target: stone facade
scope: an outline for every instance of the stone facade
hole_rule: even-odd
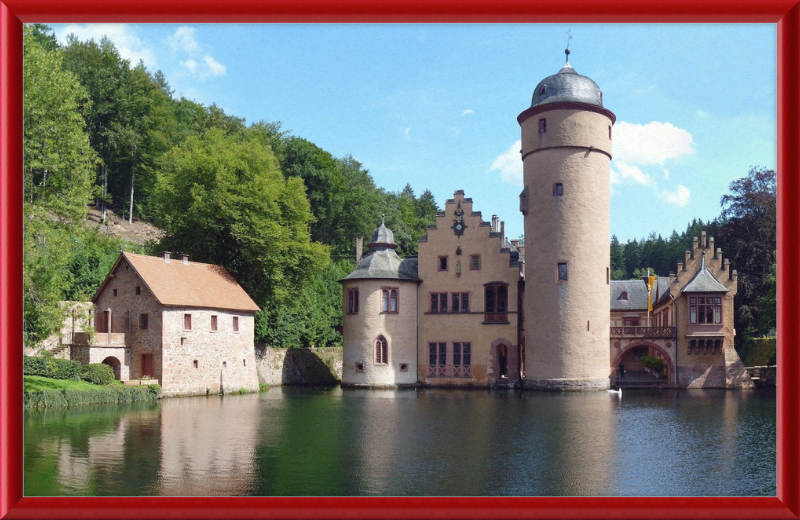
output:
[[[500,386],[514,384],[520,376],[519,305],[519,288],[520,274],[519,251],[504,237],[504,224],[494,215],[491,222],[484,221],[481,212],[474,210],[472,199],[464,196],[463,190],[458,190],[437,216],[435,225],[429,227],[427,235],[419,243],[419,276],[421,280],[419,301],[418,380],[430,386]],[[464,231],[459,235],[454,228],[460,221]],[[467,365],[464,348],[468,344],[470,359]]]
[[[258,392],[258,383],[254,346],[254,305],[248,297],[239,309],[207,306],[202,298],[191,295],[192,284],[200,277],[202,287],[215,297],[214,277],[220,276],[220,267],[203,264],[175,261],[169,266],[168,258],[160,259],[122,252],[120,257],[94,298],[94,325],[96,332],[90,346],[87,337],[76,334],[73,342],[71,358],[83,362],[101,362],[111,365],[117,378],[123,381],[151,377],[162,386],[164,396],[183,395],[203,395],[244,390]],[[197,305],[175,305],[167,298],[171,291],[178,292],[183,301]],[[231,280],[223,279],[219,288],[227,288]],[[223,305],[228,301],[222,294],[217,297]],[[233,290],[243,291],[237,284]],[[170,270],[163,274],[159,269]]]

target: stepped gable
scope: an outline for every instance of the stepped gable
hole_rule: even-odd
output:
[[[242,288],[224,267],[217,265],[185,261],[179,258],[173,258],[168,261],[163,257],[156,257],[126,252],[121,252],[118,260],[91,301],[96,303],[98,296],[116,272],[125,262],[133,268],[158,301],[164,306],[210,308],[244,311],[259,311],[259,307]]]

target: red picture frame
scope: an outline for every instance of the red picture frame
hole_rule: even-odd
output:
[[[690,22],[694,23],[749,22],[777,24],[778,116],[778,267],[780,280],[792,280],[800,259],[797,209],[800,192],[800,87],[800,3],[795,0],[680,0],[657,2],[634,0],[574,0],[567,2],[456,0],[159,0],[114,1],[104,0],[0,0],[0,519],[35,518],[425,518],[749,518],[797,518],[800,513],[800,467],[798,386],[800,321],[794,281],[778,284],[778,383],[777,416],[778,436],[777,497],[593,498],[516,497],[512,498],[352,497],[303,498],[267,497],[226,498],[126,497],[22,497],[22,279],[21,171],[22,167],[22,22],[103,22],[245,22],[490,22],[495,23],[582,22]]]

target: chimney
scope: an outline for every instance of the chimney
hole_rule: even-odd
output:
[[[701,247],[705,249],[707,246],[707,236],[706,231],[701,231]]]
[[[184,265],[188,265],[189,263],[189,258],[187,254],[181,254],[181,260]]]
[[[492,215],[492,220],[491,231],[494,232],[498,232],[499,230],[499,217],[496,215]]]
[[[505,224],[504,221],[501,221],[500,224],[500,228],[501,236],[503,239],[505,238],[504,225]]]
[[[363,237],[357,237],[356,240],[356,262],[360,261],[361,258],[363,254]]]
[[[171,252],[167,251],[163,251],[160,253],[160,257],[164,259],[165,263],[169,263],[170,262],[170,258]]]

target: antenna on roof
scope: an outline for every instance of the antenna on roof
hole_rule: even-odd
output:
[[[566,59],[566,63],[568,63],[569,56],[570,52],[569,48],[570,42],[572,38],[571,33],[571,28],[569,28],[567,34],[568,38],[567,39],[567,45],[565,51]]]
[[[382,217],[382,221],[381,225],[383,226],[385,221],[385,214],[382,214],[381,217]]]

